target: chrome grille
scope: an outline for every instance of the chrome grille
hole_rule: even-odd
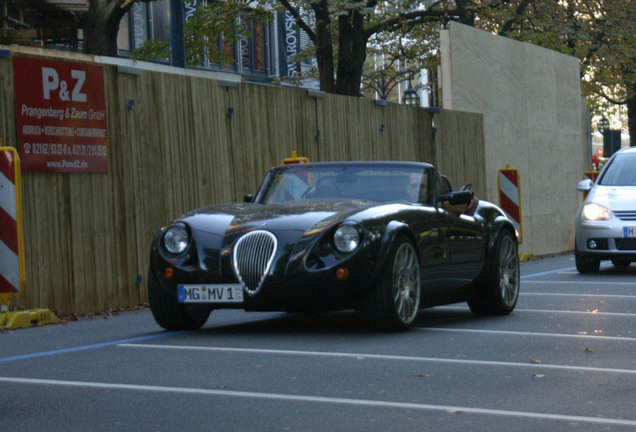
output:
[[[636,210],[631,210],[633,211],[614,211],[614,214],[620,219],[626,221],[636,221]]]
[[[259,291],[272,264],[277,247],[277,239],[271,232],[259,230],[250,232],[239,238],[234,248],[233,255],[233,266],[235,274],[245,290],[248,294],[254,295]]]

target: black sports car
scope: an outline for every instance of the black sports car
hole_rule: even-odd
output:
[[[326,162],[285,165],[270,169],[256,195],[245,197],[245,202],[210,206],[180,216],[156,234],[152,245],[148,284],[151,310],[158,324],[167,329],[188,329],[203,326],[212,310],[219,308],[239,308],[249,311],[319,312],[346,309],[357,309],[376,327],[389,330],[406,329],[413,323],[420,307],[467,301],[472,311],[479,314],[509,314],[516,305],[519,289],[519,267],[517,238],[513,224],[497,206],[475,198],[469,186],[453,192],[449,180],[429,164],[412,162]]]

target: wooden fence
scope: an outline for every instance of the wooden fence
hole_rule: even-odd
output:
[[[151,238],[161,226],[186,210],[214,203],[241,200],[244,194],[254,192],[268,169],[295,150],[314,161],[337,160],[416,160],[434,162],[458,185],[471,180],[478,194],[485,185],[482,116],[478,114],[444,111],[433,115],[425,109],[393,104],[378,106],[371,100],[327,94],[322,97],[309,96],[308,91],[244,83],[235,88],[222,86],[214,79],[144,70],[138,75],[120,72],[116,66],[104,65],[108,128],[108,174],[71,174],[23,173],[23,194],[27,280],[24,292],[13,305],[31,307],[47,307],[62,313],[86,313],[133,306],[147,302],[145,282]],[[4,145],[16,146],[16,121],[14,101],[12,61],[0,58],[0,136]],[[92,63],[92,56],[10,47],[21,54]]]

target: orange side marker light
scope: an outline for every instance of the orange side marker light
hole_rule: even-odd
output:
[[[174,275],[174,269],[171,267],[166,267],[164,273],[165,277],[169,279],[171,279]]]
[[[336,270],[336,278],[341,281],[343,281],[347,279],[349,275],[349,273],[348,269],[344,267],[341,267]]]

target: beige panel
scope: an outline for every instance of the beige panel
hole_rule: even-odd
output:
[[[497,202],[497,170],[507,166],[519,169],[524,220],[524,243],[521,250],[535,253],[554,253],[572,249],[573,225],[566,221],[573,220],[578,201],[575,184],[587,167],[585,156],[588,152],[583,119],[578,59],[529,44],[508,39],[453,22],[449,29],[442,32],[442,47],[443,103],[446,108],[484,113],[484,124],[486,197],[492,201]]]

